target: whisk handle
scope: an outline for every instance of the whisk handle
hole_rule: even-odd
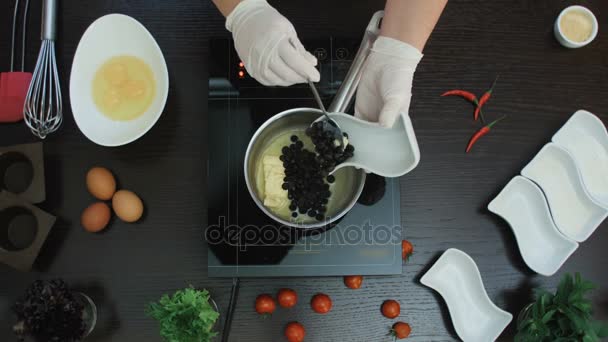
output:
[[[43,0],[42,17],[41,40],[56,40],[57,5],[59,0]]]

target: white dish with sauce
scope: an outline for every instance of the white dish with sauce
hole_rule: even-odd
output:
[[[488,209],[504,219],[510,226],[514,233],[519,249],[526,264],[537,273],[547,276],[553,275],[577,248],[578,244],[560,233],[554,223],[544,195],[541,189],[531,181],[521,176],[516,176],[510,181],[495,199],[490,202]]]
[[[575,113],[559,131],[553,136],[552,141],[569,152],[574,159],[581,173],[584,184],[587,190],[593,199],[600,203],[603,207],[608,208],[608,133],[605,126],[598,117],[587,111],[580,110]]]
[[[471,257],[458,249],[448,249],[424,275],[421,279],[421,283],[437,291],[445,300],[457,334],[464,342],[484,342],[496,340],[512,319],[512,315],[496,306],[490,299],[485,289],[479,270]]]
[[[93,22],[82,36],[74,57],[70,80],[70,100],[76,124],[85,136],[95,143],[104,146],[120,146],[136,140],[145,134],[159,119],[165,106],[168,94],[169,84],[168,72],[164,57],[158,45],[150,33],[143,25],[136,20],[128,16],[120,14],[111,14],[102,17]],[[129,120],[120,120],[112,119],[101,111],[99,106],[95,102],[93,95],[93,82],[98,71],[108,60],[119,56],[130,56],[141,60],[149,67],[154,79],[154,84],[150,85],[154,92],[151,101],[141,115]]]
[[[565,236],[578,242],[583,242],[588,238],[608,215],[608,211],[591,198],[585,187],[579,170],[572,156],[565,150],[554,143],[548,143],[521,172],[522,175],[538,184],[546,196],[552,216],[557,227]]]
[[[597,35],[599,26],[597,19],[591,11],[585,7],[577,5],[566,7],[556,19],[554,26],[554,34],[559,43],[565,47],[570,48],[579,48],[587,45],[593,41]]]

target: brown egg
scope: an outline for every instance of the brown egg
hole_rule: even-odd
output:
[[[93,167],[87,172],[86,179],[86,183],[88,191],[96,198],[102,200],[110,200],[113,196],[116,190],[116,182],[114,177],[111,172],[107,169],[102,167]]]
[[[81,216],[81,225],[89,232],[98,232],[104,229],[107,225],[110,219],[111,213],[110,209],[108,205],[102,202],[98,202],[91,205],[84,210]]]
[[[126,190],[118,190],[114,195],[112,199],[112,206],[117,216],[122,220],[126,222],[135,222],[140,219],[143,213],[144,209],[143,203],[139,197],[134,193],[130,191]]]

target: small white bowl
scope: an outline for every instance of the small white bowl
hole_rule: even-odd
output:
[[[511,314],[497,307],[490,299],[484,287],[478,267],[470,256],[460,250],[451,248],[447,250],[421,278],[421,283],[437,291],[446,301],[453,324],[458,335],[465,342],[480,342],[495,341],[513,318]]]
[[[85,32],[81,39],[75,54],[70,77],[70,100],[75,122],[83,134],[92,141],[103,146],[120,146],[136,140],[142,136],[155,124],[162,114],[168,96],[169,82],[168,72],[165,60],[160,48],[148,30],[136,20],[128,16],[120,14],[111,14],[102,17],[93,22]],[[127,55],[139,57],[149,66],[153,73],[156,83],[156,94],[148,110],[142,115],[135,119],[128,121],[114,121],[102,114],[95,104],[92,95],[92,84],[95,74],[101,65],[113,56]]]
[[[554,34],[559,43],[565,47],[570,48],[579,48],[587,45],[593,41],[597,35],[599,26],[597,19],[594,14],[590,10],[585,7],[577,5],[573,5],[566,8],[562,11],[555,22],[554,27]],[[580,42],[573,41],[565,36],[561,30],[560,22],[564,15],[571,11],[580,11],[586,13],[592,21],[592,31],[591,35],[586,41]]]
[[[563,264],[578,247],[578,243],[571,240],[559,232],[553,221],[546,199],[541,189],[531,181],[521,176],[516,176],[511,180],[494,200],[488,205],[488,209],[504,219],[510,226],[514,233],[519,249],[524,260],[529,267],[536,272],[545,276],[550,276],[556,273]]]

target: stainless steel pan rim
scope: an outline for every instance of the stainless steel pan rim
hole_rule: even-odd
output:
[[[272,125],[291,116],[301,116],[313,114],[315,117],[319,117],[323,114],[320,110],[311,108],[296,108],[287,110],[277,114],[265,122],[254,134],[250,141],[245,154],[244,173],[247,186],[249,192],[257,206],[269,217],[285,226],[306,229],[325,227],[346,215],[356,203],[362,192],[365,183],[366,175],[365,171],[359,169],[356,173],[356,177],[354,181],[355,188],[350,197],[346,205],[341,208],[337,213],[323,221],[303,223],[301,222],[284,220],[268,209],[260,198],[255,188],[255,171],[251,171],[250,160],[257,143],[259,143],[261,135]]]

